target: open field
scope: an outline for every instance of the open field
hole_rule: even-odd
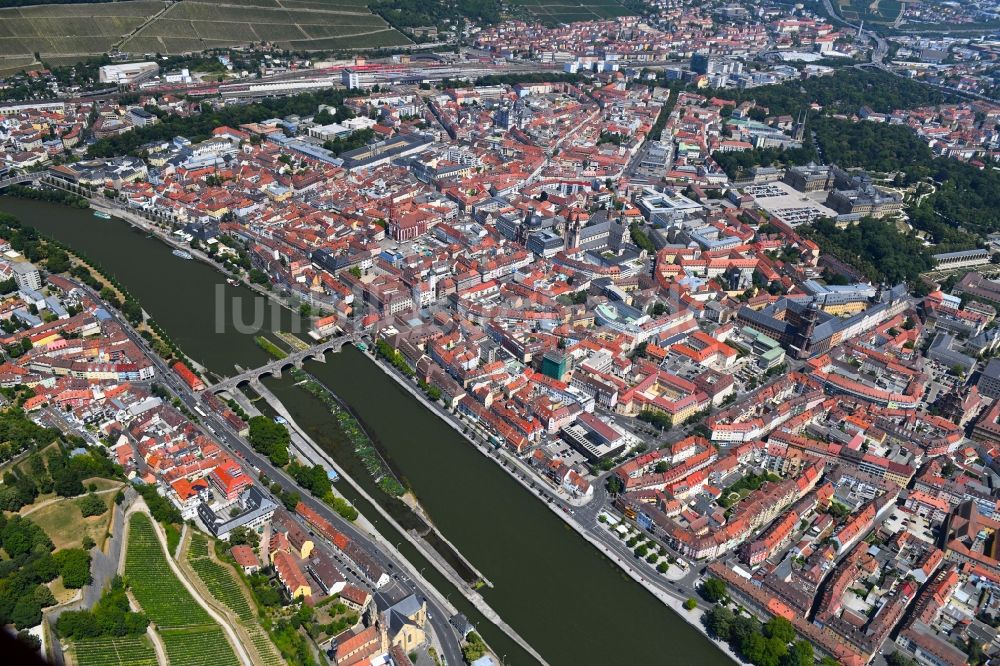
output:
[[[513,0],[512,5],[521,8],[538,20],[549,23],[568,23],[578,21],[588,21],[617,17],[633,13],[614,0],[584,0],[580,2],[574,2],[570,0]]]
[[[150,53],[181,53],[265,41],[300,50],[353,49],[409,44],[409,40],[367,9],[365,0],[221,0],[217,2],[189,0],[171,5],[160,0],[124,0],[120,2],[64,5],[56,4],[0,9],[0,72],[12,72],[35,62],[34,54],[38,53],[42,59],[65,62],[65,58],[85,58],[99,55],[116,48],[139,55]]]
[[[108,491],[98,494],[109,510],[99,516],[82,517],[79,505],[79,498],[64,498],[42,507],[30,513],[31,520],[40,526],[49,536],[57,550],[68,548],[80,548],[84,536],[89,536],[99,547],[103,546],[112,515],[110,509],[114,503],[115,492]]]
[[[154,650],[145,636],[139,637],[117,637],[97,638],[80,640],[75,643],[76,661],[79,666],[157,666],[157,660]]]
[[[83,518],[78,502],[84,497],[64,498],[51,493],[39,495],[33,503],[22,508],[18,513],[23,516],[28,516],[46,532],[55,546],[56,550],[81,547],[83,538],[89,536],[101,549],[106,538],[112,515],[111,509],[117,490],[124,486],[121,482],[100,478],[92,478],[84,481],[85,486],[95,485],[98,497],[102,499],[109,510],[100,515]]]

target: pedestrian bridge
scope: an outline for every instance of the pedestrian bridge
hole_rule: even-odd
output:
[[[290,353],[284,358],[276,360],[254,369],[245,371],[239,374],[216,383],[208,385],[206,390],[216,394],[233,391],[241,384],[256,382],[266,376],[281,377],[282,372],[291,368],[301,368],[305,361],[314,360],[325,362],[325,354],[339,352],[346,344],[359,342],[362,337],[362,333],[351,333],[313,346],[306,349]]]

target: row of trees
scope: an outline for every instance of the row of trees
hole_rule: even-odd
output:
[[[289,463],[287,470],[292,477],[298,484],[329,505],[342,517],[349,521],[355,521],[359,514],[356,508],[346,500],[333,494],[331,481],[324,467],[318,464],[311,466],[303,465],[294,460]],[[297,493],[285,493],[278,484],[276,492],[288,509],[293,510],[298,505],[300,498]]]
[[[248,420],[250,431],[248,438],[255,450],[269,457],[271,463],[279,467],[285,467],[296,483],[331,506],[339,515],[350,521],[356,520],[359,515],[357,509],[347,501],[333,494],[330,480],[324,467],[320,465],[307,466],[290,459],[288,448],[290,444],[290,435],[285,426],[263,416],[256,416]],[[270,486],[271,492],[275,494],[289,511],[293,511],[302,499],[297,492],[287,492],[276,482]]]
[[[422,380],[418,380],[418,386],[433,402],[442,398],[442,391],[436,386],[429,384],[421,379]]]
[[[156,487],[152,485],[143,484],[135,488],[138,493],[142,496],[154,519],[165,525],[170,524],[180,524],[184,521],[180,510],[169,500],[158,493]]]
[[[757,666],[812,666],[816,663],[812,645],[804,640],[796,640],[796,633],[792,624],[786,618],[776,617],[763,624],[754,618],[736,614],[724,606],[716,606],[706,614],[704,620],[705,626],[713,637],[726,641],[745,660]],[[820,661],[821,666],[834,666],[837,662],[827,657]]]
[[[12,185],[7,187],[4,194],[25,199],[38,200],[60,204],[82,209],[89,208],[89,201],[85,198],[62,189],[42,189],[20,185]]]
[[[479,77],[475,80],[475,86],[510,85],[521,83],[566,83],[575,84],[585,81],[586,77],[582,74],[566,73],[537,72],[531,73],[491,74]]]
[[[299,485],[308,490],[314,495],[321,498],[332,492],[332,488],[330,480],[324,468],[320,465],[308,466],[292,461],[288,466],[287,470],[292,477]]]
[[[413,377],[414,371],[410,367],[401,353],[384,340],[380,340],[376,342],[376,353],[381,357],[387,360],[398,370],[408,377]]]

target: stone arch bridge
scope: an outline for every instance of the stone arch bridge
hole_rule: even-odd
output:
[[[262,366],[246,371],[213,384],[207,385],[206,390],[216,394],[234,391],[240,384],[255,382],[266,376],[281,377],[282,372],[290,368],[301,368],[305,361],[314,360],[325,362],[326,354],[339,352],[345,344],[356,343],[362,339],[362,333],[352,333],[313,346],[306,349],[290,353],[284,358],[276,360]]]

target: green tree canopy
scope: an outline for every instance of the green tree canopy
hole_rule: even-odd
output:
[[[289,463],[288,446],[291,438],[285,426],[263,416],[255,416],[249,420],[249,440],[252,446],[259,452],[269,457],[272,463],[278,466],[283,466]]]
[[[64,549],[55,553],[53,557],[59,566],[64,586],[71,589],[81,588],[92,580],[90,573],[90,563],[91,557],[89,553],[81,549]]]
[[[92,610],[68,611],[61,614],[56,626],[58,634],[65,638],[77,639],[110,636],[140,635],[145,633],[149,620],[144,614],[131,612],[123,580],[119,577],[114,577],[111,585]]]
[[[704,581],[701,588],[701,594],[704,599],[711,603],[717,603],[726,597],[727,590],[725,584],[722,580],[712,577]]]
[[[103,499],[91,491],[85,497],[78,501],[82,516],[85,517],[95,516],[103,514],[107,509]]]

